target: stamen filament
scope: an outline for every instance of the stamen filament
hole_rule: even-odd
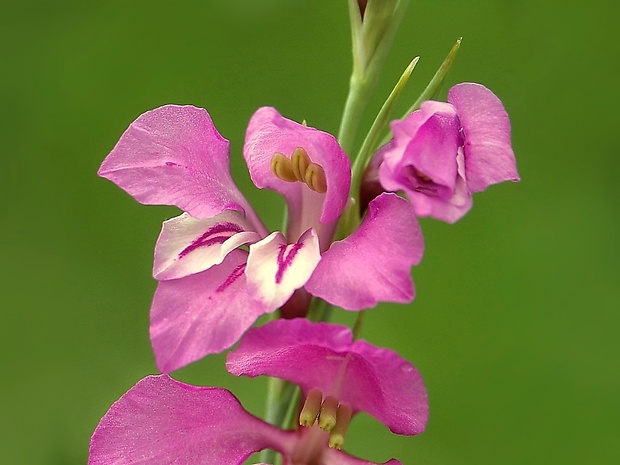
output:
[[[330,432],[329,447],[340,450],[344,443],[344,439],[352,418],[352,408],[348,404],[344,403],[338,407],[336,424]]]
[[[314,425],[316,419],[319,414],[321,406],[322,399],[322,395],[321,391],[312,388],[309,392],[299,416],[299,425],[308,427]]]
[[[320,412],[318,420],[318,426],[322,429],[326,431],[331,431],[336,424],[337,419],[338,401],[335,397],[329,396],[324,399]]]

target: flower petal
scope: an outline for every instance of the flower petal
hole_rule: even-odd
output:
[[[414,366],[391,350],[377,347],[362,340],[354,341],[350,329],[344,326],[324,323],[313,323],[303,317],[291,320],[274,320],[261,327],[249,330],[236,349],[228,354],[227,368],[232,374],[251,376],[265,375],[279,377],[300,385],[305,395],[311,389],[319,389],[324,396],[332,395],[342,402],[346,402],[356,411],[365,411],[384,423],[395,433],[411,435],[420,433],[424,430],[428,417],[427,395],[421,376]]]
[[[432,179],[434,183],[446,187],[452,191],[457,177],[457,170],[456,155],[460,144],[459,125],[455,109],[452,105],[439,102],[428,101],[422,104],[421,112],[428,115],[426,120],[418,129],[415,136],[408,145],[401,162],[401,168],[408,164]]]
[[[232,179],[229,169],[229,142],[219,134],[206,110],[190,106],[167,105],[144,113],[133,122],[101,165],[98,174],[114,182],[141,203],[150,204],[174,205],[198,218],[210,217],[227,209],[244,211],[260,229],[260,222]]]
[[[422,235],[419,225],[412,209],[408,202],[394,194],[383,193],[372,201],[361,225],[355,232],[343,240],[332,244],[329,250],[323,254],[322,258],[305,287],[310,293],[327,301],[332,304],[348,310],[359,310],[375,306],[379,301],[400,302],[410,302],[414,296],[414,289],[410,271],[412,266],[420,262],[424,248]]]
[[[432,196],[419,192],[405,190],[406,195],[410,200],[417,216],[429,216],[448,223],[453,223],[460,219],[471,209],[473,201],[471,192],[468,189],[464,176],[462,148],[459,148],[459,154],[457,155],[458,173],[452,196],[446,199],[440,197]]]
[[[302,287],[309,279],[321,258],[319,250],[318,238],[313,229],[309,229],[300,237],[299,241],[293,244],[288,244],[281,233],[275,232],[261,241],[251,245],[247,263],[246,274],[250,291],[269,308],[274,310],[284,304],[291,296],[295,290]]]
[[[282,194],[287,199],[289,215],[288,237],[295,239],[310,227],[317,229],[319,223],[335,223],[346,205],[351,180],[350,161],[334,137],[325,132],[299,124],[283,117],[272,107],[262,107],[252,117],[247,128],[244,155],[254,184],[260,188],[269,188]],[[321,166],[326,177],[327,189],[325,195],[312,191],[308,186],[300,182],[286,182],[275,176],[271,169],[271,160],[275,153],[281,153],[290,158],[294,150],[299,147],[305,149],[311,161]]]
[[[371,462],[351,456],[343,452],[333,449],[327,449],[322,458],[323,462],[322,465],[380,465],[375,462]],[[392,459],[381,465],[402,465],[402,463],[394,459]]]
[[[261,302],[253,298],[248,291],[244,271],[248,252],[235,250],[228,254],[222,263],[203,272],[178,279],[160,282],[155,293],[151,309],[150,335],[158,369],[164,373],[168,373],[197,360],[209,354],[218,353],[232,346],[260,315],[273,310],[268,308]]]
[[[511,131],[509,118],[501,101],[488,89],[480,84],[470,83],[461,83],[451,88],[448,94],[448,100],[457,110],[463,131],[465,141],[464,152],[467,184],[471,192],[478,192],[484,190],[487,186],[504,181],[518,181],[519,177],[516,167],[516,163],[511,144]]]
[[[396,135],[391,144],[385,145],[378,154],[384,158],[379,170],[379,179],[384,188],[393,191],[404,191],[409,199],[417,216],[430,216],[448,222],[453,222],[462,217],[471,207],[471,196],[464,179],[458,161],[462,154],[460,150],[461,140],[459,122],[455,108],[447,103],[428,101],[423,103],[420,110],[412,113],[404,120],[392,122],[392,128]]]
[[[456,153],[460,144],[459,123],[455,108],[451,105],[443,102],[427,101],[422,104],[420,109],[409,114],[405,119],[392,122],[391,127],[394,136],[393,143],[381,152],[384,159],[383,169],[392,174],[393,180],[388,177],[384,182],[395,181],[400,183],[409,184],[408,180],[403,175],[403,170],[409,167],[431,178],[435,184],[446,187],[449,191],[453,189],[457,174]],[[389,190],[400,190],[397,186]]]
[[[291,442],[288,434],[264,422],[245,411],[235,397],[225,389],[193,386],[176,381],[166,375],[145,377],[113,404],[98,425],[91,439],[88,465],[128,465],[132,464],[167,465],[173,463],[179,465],[241,464],[253,453],[266,448],[280,448],[281,443]]]
[[[162,229],[155,248],[155,255],[153,275],[157,280],[167,280],[179,278],[203,271],[222,262],[226,255],[233,250],[242,245],[260,240],[260,235],[252,230],[252,226],[239,211],[227,210],[211,218],[196,219],[185,213],[164,222]]]

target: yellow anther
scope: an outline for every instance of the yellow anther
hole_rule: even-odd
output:
[[[293,169],[291,162],[284,154],[277,152],[273,156],[271,160],[271,171],[280,179],[289,182],[295,182],[298,180],[295,175]]]
[[[305,174],[305,182],[311,190],[320,193],[325,193],[327,190],[327,185],[325,175],[323,168],[319,164],[311,163],[308,167]]]
[[[306,151],[301,147],[297,147],[293,152],[291,158],[292,169],[297,180],[306,183],[305,178],[307,167],[312,163]]]
[[[340,450],[344,443],[344,439],[350,423],[352,415],[352,408],[348,404],[344,403],[339,405],[337,412],[337,418],[336,423],[330,433],[329,443],[329,447]]]
[[[312,190],[319,193],[325,193],[327,190],[327,182],[323,168],[319,165],[311,161],[307,152],[301,147],[297,147],[293,152],[290,159],[280,152],[276,152],[272,157],[270,166],[272,171],[278,178],[287,182],[301,182],[305,184]]]
[[[321,391],[312,388],[309,392],[299,416],[299,424],[302,426],[310,426],[314,425],[316,419],[319,414],[321,406],[322,399],[322,395]]]
[[[318,426],[322,429],[326,431],[331,431],[336,424],[337,418],[337,412],[339,403],[337,399],[331,396],[327,396],[324,400],[320,410],[318,421]]]

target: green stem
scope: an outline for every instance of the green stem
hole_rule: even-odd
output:
[[[353,339],[356,340],[359,338],[361,330],[363,323],[363,321],[366,310],[362,310],[358,312],[356,320],[352,331],[353,333]]]
[[[301,395],[301,391],[299,387],[295,387],[289,405],[289,407],[283,419],[283,423],[286,429],[293,427],[297,422],[296,418],[298,417],[299,411],[299,403]]]
[[[354,143],[362,116],[368,104],[373,85],[368,80],[361,76],[353,73],[350,79],[349,93],[346,100],[338,136],[338,141],[345,152],[350,156],[352,152]]]
[[[403,73],[377,115],[365,139],[352,167],[352,195],[355,200],[358,200],[360,186],[362,181],[363,173],[367,166],[373,154],[379,140],[380,135],[388,122],[393,109],[410,76],[419,60],[419,56],[412,60]]]
[[[400,21],[409,0],[398,0],[394,8],[387,28],[381,31],[380,36],[373,44],[372,56],[365,56],[364,39],[361,34],[361,29],[364,25],[361,18],[356,0],[349,0],[350,15],[353,39],[354,57],[353,70],[350,78],[349,89],[338,134],[338,140],[345,153],[351,156],[361,120],[375,87],[378,83],[381,71]],[[268,384],[266,411],[266,421],[274,425],[284,428],[290,427],[299,403],[299,388],[290,382],[270,377]],[[314,321],[327,321],[331,318],[332,306],[321,299],[313,299],[308,318]],[[353,231],[359,222],[359,205],[353,209],[349,208],[344,212],[349,233]],[[281,456],[273,450],[266,450],[261,453],[261,461],[265,463],[280,464],[282,460]],[[360,179],[354,180],[356,194],[354,197],[357,202],[363,169],[357,168],[356,177]],[[381,4],[375,4],[377,13],[381,12]],[[357,318],[361,326],[361,316]],[[373,132],[373,141],[377,141]],[[352,217],[354,225],[350,223]]]
[[[377,115],[367,135],[353,164],[352,171],[352,177],[350,195],[353,201],[344,211],[335,235],[336,240],[346,237],[358,227],[360,220],[359,200],[360,194],[360,190],[364,172],[377,146],[381,133],[389,121],[392,111],[407,82],[420,58],[416,57],[410,63],[404,71]]]
[[[333,306],[327,302],[321,299],[314,297],[310,306],[310,309],[308,313],[307,318],[312,321],[315,322],[329,321],[331,317]]]
[[[287,414],[298,389],[296,385],[288,381],[277,378],[269,378],[268,382],[265,421],[276,426],[283,428],[289,428],[290,420]],[[279,454],[272,450],[263,450],[260,455],[261,462],[275,464]]]

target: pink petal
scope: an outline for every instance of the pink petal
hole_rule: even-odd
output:
[[[455,108],[447,103],[428,101],[423,103],[419,111],[411,113],[405,120],[393,122],[394,140],[380,150],[379,154],[384,160],[379,169],[379,178],[385,189],[393,191],[404,191],[409,199],[417,216],[430,216],[448,222],[453,222],[462,217],[471,207],[471,196],[464,179],[464,172],[459,172],[459,148],[461,144],[460,128]],[[421,180],[420,175],[430,178],[430,180]]]
[[[457,166],[456,159],[458,148],[460,144],[459,123],[453,106],[444,103],[428,101],[422,104],[421,113],[426,116],[426,120],[418,129],[414,138],[410,141],[400,162],[401,169],[408,165],[413,167],[428,176],[437,184],[445,187],[452,191],[457,177]]]
[[[260,235],[252,230],[252,226],[239,211],[227,210],[211,218],[196,219],[185,213],[164,222],[162,230],[156,245],[153,275],[157,280],[167,280],[179,278],[206,270],[215,265],[221,263],[227,254],[241,245],[254,242],[260,240]]]
[[[251,245],[245,273],[247,277],[249,291],[263,302],[266,307],[274,310],[283,305],[292,295],[295,290],[300,288],[307,282],[321,258],[317,234],[311,229],[303,234],[297,243],[289,244],[281,233],[275,232],[261,241]]]
[[[262,107],[253,115],[247,129],[244,154],[254,184],[260,188],[268,188],[281,193],[288,200],[289,222],[288,238],[296,239],[305,231],[311,227],[317,229],[318,223],[336,223],[346,204],[351,181],[350,161],[333,136],[322,131],[299,124],[283,117],[272,107]],[[324,170],[327,182],[327,191],[324,195],[312,191],[305,185],[299,182],[291,183],[279,179],[271,172],[271,159],[277,151],[289,157],[298,146],[304,148],[313,162],[319,164]]]
[[[462,148],[460,148],[457,158],[459,173],[454,188],[453,194],[448,199],[423,194],[423,193],[405,190],[406,195],[410,200],[417,216],[429,216],[450,223],[454,223],[465,215],[471,208],[473,202],[471,193],[468,188],[464,175]]]
[[[376,347],[362,340],[353,342],[352,334],[348,327],[324,323],[313,323],[303,318],[289,320],[275,320],[261,327],[249,330],[237,348],[228,354],[227,367],[232,374],[250,376],[267,375],[285,379],[300,385],[305,394],[311,389],[319,389],[325,396],[332,395],[340,401],[349,403],[355,411],[365,411],[384,423],[395,433],[411,435],[420,433],[424,430],[428,417],[427,395],[421,376],[414,366],[391,350]]]
[[[511,131],[509,118],[500,100],[488,89],[480,84],[470,83],[462,83],[451,88],[448,94],[448,100],[457,110],[463,131],[465,142],[464,150],[465,156],[466,179],[470,192],[478,192],[484,190],[487,186],[504,181],[518,181],[519,177],[517,172],[515,159],[511,144]]]
[[[415,215],[408,202],[394,194],[384,193],[372,201],[360,227],[353,234],[341,241],[334,243],[322,258],[305,287],[310,293],[327,301],[332,304],[348,310],[359,310],[375,306],[379,301],[400,302],[410,302],[414,296],[414,288],[410,273],[411,267],[420,262],[424,250],[422,234]]]
[[[98,425],[91,439],[88,465],[129,465],[133,464],[166,465],[172,464],[181,465],[241,464],[253,453],[266,448],[281,448],[281,444],[291,442],[287,433],[276,428],[247,413],[232,394],[224,389],[191,386],[174,380],[166,375],[145,377],[113,404]]]
[[[229,170],[229,142],[219,134],[206,110],[190,106],[167,105],[144,113],[132,123],[102,164],[98,174],[114,182],[141,203],[152,204],[174,205],[198,218],[211,217],[227,209],[244,211],[260,229],[260,222],[232,179]]]
[[[254,299],[248,291],[244,272],[247,252],[240,250],[233,250],[221,264],[202,272],[178,279],[160,282],[155,293],[151,310],[150,334],[158,369],[164,373],[168,373],[197,360],[209,354],[218,353],[232,346],[260,315],[274,310],[266,307],[263,303]]]
[[[333,449],[328,449],[324,454],[322,458],[324,462],[320,465],[380,465],[375,462],[371,462],[351,456],[343,452]],[[382,465],[402,465],[401,462],[394,459],[392,459]]]

